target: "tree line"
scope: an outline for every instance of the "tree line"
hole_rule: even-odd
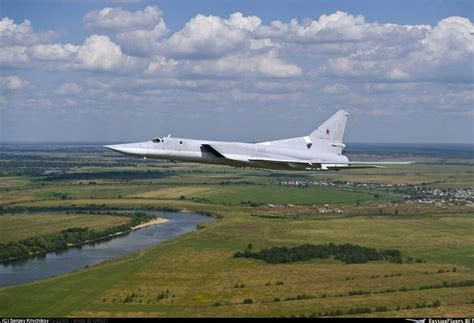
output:
[[[75,204],[72,204],[68,206],[57,206],[41,207],[33,206],[23,207],[4,205],[0,205],[0,215],[3,214],[31,213],[36,212],[49,212],[64,211],[68,214],[73,213],[104,214],[108,215],[127,216],[132,216],[129,214],[116,212],[112,211],[120,208],[109,206],[105,204],[98,204],[92,203],[79,206]],[[179,212],[181,209],[166,206],[146,205],[136,207],[137,210],[152,211]],[[204,212],[197,212],[201,214],[210,216],[214,216],[212,214]]]
[[[154,216],[141,212],[136,212],[131,217],[129,222],[121,225],[112,227],[102,230],[96,230],[85,227],[74,227],[63,230],[58,233],[36,237],[32,237],[18,241],[11,241],[7,243],[0,243],[0,262],[8,261],[12,259],[23,258],[37,254],[42,254],[67,248],[68,246],[106,238],[119,233],[125,233],[131,231],[133,227],[142,223],[147,222],[155,218]]]
[[[378,261],[383,260],[395,263],[402,263],[402,257],[400,251],[391,249],[382,250],[350,244],[349,243],[338,245],[332,243],[320,245],[306,244],[294,247],[274,247],[261,250],[257,252],[253,252],[248,247],[244,252],[239,251],[234,254],[234,258],[249,258],[260,259],[268,263],[287,263],[310,260],[320,258],[322,259],[332,257],[346,263],[365,263],[369,261]]]
[[[175,172],[170,170],[164,171],[146,170],[148,171],[116,171],[94,172],[85,172],[63,173],[54,173],[46,176],[41,180],[48,181],[71,180],[79,180],[102,179],[115,179],[124,180],[147,179],[160,179],[169,176]]]

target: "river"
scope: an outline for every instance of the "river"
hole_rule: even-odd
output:
[[[170,240],[179,235],[195,230],[197,224],[212,221],[212,217],[191,213],[152,211],[146,213],[170,220],[164,223],[147,226],[133,231],[125,235],[115,237],[108,239],[73,247],[59,251],[47,253],[47,254],[20,260],[11,261],[0,265],[0,287],[16,285],[30,282],[58,275],[96,264],[112,258],[123,256],[156,244],[161,242]]]

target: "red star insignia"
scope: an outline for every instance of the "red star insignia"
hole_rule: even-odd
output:
[[[330,129],[326,129],[326,135],[329,135],[330,133]]]

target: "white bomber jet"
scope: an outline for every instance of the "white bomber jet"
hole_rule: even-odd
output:
[[[152,158],[164,160],[226,165],[237,167],[247,167],[280,170],[311,171],[325,171],[346,169],[375,168],[396,164],[407,164],[411,162],[365,162],[349,161],[347,157],[342,154],[345,146],[342,141],[346,123],[349,113],[344,110],[339,110],[325,122],[309,135],[301,137],[256,143],[227,142],[176,138],[170,136],[154,138],[150,141],[126,144],[108,145],[103,147],[125,154],[145,158]]]

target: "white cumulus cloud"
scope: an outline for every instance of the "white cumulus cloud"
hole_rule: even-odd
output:
[[[172,32],[167,29],[161,10],[156,6],[148,6],[138,11],[119,8],[105,8],[90,12],[82,19],[89,34],[75,43],[53,40],[52,33],[36,33],[29,21],[14,21],[6,17],[0,21],[0,63],[5,73],[0,80],[0,95],[9,110],[36,104],[59,110],[67,106],[78,106],[83,112],[104,110],[121,113],[131,106],[137,107],[137,111],[165,109],[178,109],[181,118],[191,109],[205,115],[210,101],[235,112],[253,109],[252,105],[257,101],[260,108],[271,102],[270,108],[282,118],[298,118],[302,121],[315,116],[311,112],[348,106],[357,115],[391,113],[395,116],[417,115],[431,111],[430,115],[472,115],[474,55],[473,24],[468,18],[448,17],[431,26],[372,22],[361,16],[340,11],[302,20],[263,22],[261,18],[238,12],[225,16],[197,14]],[[8,92],[23,89],[28,83],[23,78],[36,83],[26,91]],[[15,68],[23,68],[15,72],[7,72]],[[265,108],[257,110],[264,115]],[[60,77],[64,84],[56,83]]]
[[[243,16],[243,14],[239,12],[235,12],[229,16],[229,19],[225,21],[228,25],[233,26],[239,29],[243,29],[252,32],[258,28],[261,24],[262,22],[260,18],[256,16]]]
[[[415,41],[409,38],[405,38],[400,42],[400,46],[404,46],[404,51],[397,50],[383,43],[376,46],[370,46],[365,50],[358,50],[347,56],[329,58],[321,69],[323,74],[346,78],[353,78],[370,79],[378,81],[423,81],[446,82],[474,82],[474,27],[470,19],[459,17],[449,17],[439,22],[436,27],[428,29],[423,38]]]
[[[56,35],[52,32],[50,32],[39,34],[33,33],[33,28],[29,20],[25,20],[21,23],[17,24],[11,19],[5,16],[0,22],[0,46],[25,45],[29,45],[41,42],[48,41]]]
[[[101,10],[95,10],[85,15],[83,19],[86,28],[100,31],[109,34],[123,49],[128,54],[140,56],[149,56],[156,53],[158,44],[168,30],[162,16],[163,14],[158,6],[148,6],[143,10],[139,10],[134,12],[118,8],[112,8],[108,7]]]
[[[117,42],[124,48],[124,50],[133,55],[142,56],[150,56],[158,52],[160,43],[167,31],[166,25],[162,22],[150,30],[138,29],[120,33],[116,35]]]
[[[347,42],[367,42],[373,40],[389,40],[394,36],[404,34],[404,37],[410,37],[419,38],[432,27],[425,25],[421,25],[407,26],[392,24],[366,23],[364,17],[360,15],[354,16],[344,12],[338,11],[332,14],[320,16],[318,20],[307,19],[300,24],[297,19],[292,19],[288,24],[281,21],[272,21],[269,26],[262,25],[255,32],[258,37],[268,38],[284,42],[307,43],[329,43],[338,42],[342,43]]]
[[[30,60],[26,52],[28,47],[20,46],[9,46],[7,47],[0,47],[0,66],[17,67],[24,67]]]
[[[277,56],[275,51],[267,52],[269,53],[250,56],[238,55],[233,55],[214,60],[210,60],[202,61],[193,66],[192,71],[193,74],[205,76],[225,76],[229,77],[236,76],[248,75],[283,78],[288,77],[296,77],[301,75],[302,71],[300,67],[294,64],[288,63]]]
[[[123,9],[119,7],[115,8],[106,7],[101,10],[97,10],[90,12],[84,16],[83,20],[87,28],[96,29],[103,31],[108,31],[117,33],[140,29],[145,30],[150,30],[155,28],[155,26],[163,22],[162,13],[158,6],[147,6],[144,10],[140,10],[133,12]]]
[[[249,48],[251,39],[250,31],[256,28],[260,23],[260,19],[256,17],[244,17],[239,12],[231,15],[228,20],[215,16],[206,16],[199,14],[186,23],[184,27],[172,35],[164,44],[164,50],[173,57],[191,59],[203,59],[218,58],[244,50]]]
[[[109,37],[104,35],[92,35],[84,41],[83,45],[78,47],[77,54],[78,67],[84,69],[94,71],[111,71],[115,69],[119,71],[126,69],[136,64],[133,58],[122,53],[120,46],[111,41]]]
[[[28,49],[28,53],[30,57],[38,60],[45,61],[69,61],[73,59],[77,53],[79,47],[71,44],[64,44],[66,45],[58,44],[40,44],[32,46]]]
[[[146,74],[144,75],[168,75],[172,73],[174,73],[176,67],[178,63],[176,60],[170,59],[169,60],[162,56],[157,56],[150,62],[147,68],[144,73]]]

